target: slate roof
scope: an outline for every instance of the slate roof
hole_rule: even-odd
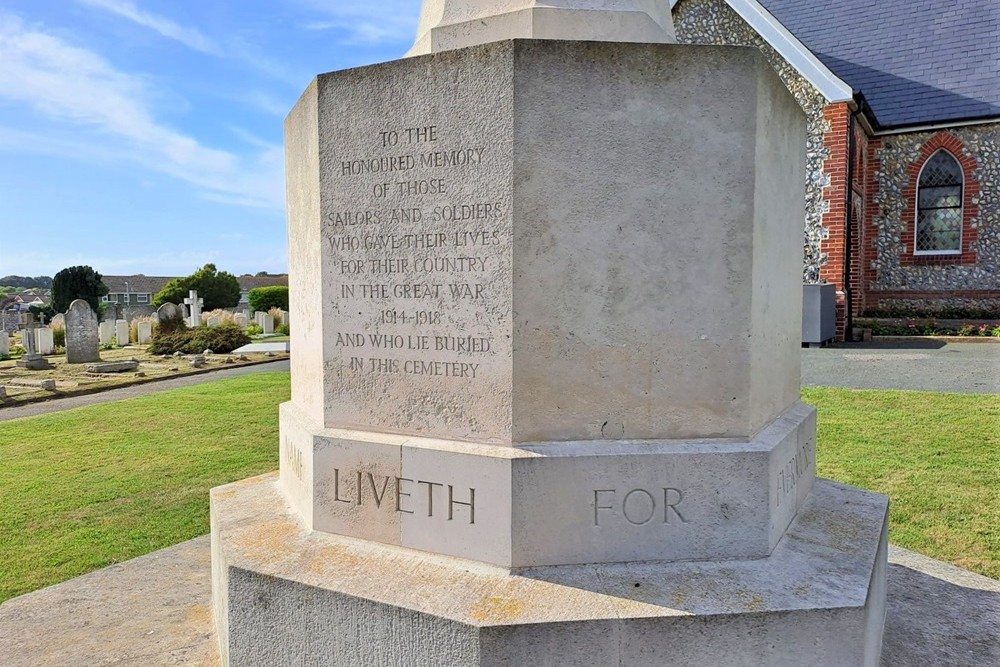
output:
[[[155,295],[158,292],[170,281],[175,277],[163,277],[139,275],[133,275],[131,276],[102,276],[102,283],[109,288],[109,293],[126,293],[125,281],[128,281],[128,292],[140,294],[146,293]]]
[[[841,79],[865,97],[881,129],[949,121],[1000,117],[1000,0],[759,0],[762,5]]]
[[[271,275],[269,276],[242,276],[237,278],[242,291],[246,291],[259,287],[282,286],[288,286],[288,275]]]

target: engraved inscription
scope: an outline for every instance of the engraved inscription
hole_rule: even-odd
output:
[[[634,489],[621,493],[615,489],[599,489],[593,491],[593,499],[594,525],[599,527],[615,520],[623,520],[629,524],[636,526],[648,525],[652,523],[671,524],[672,519],[681,523],[689,523],[688,519],[682,514],[679,508],[684,499],[684,494],[679,488],[666,487],[653,491],[642,489]]]
[[[490,309],[497,272],[503,270],[506,255],[500,254],[510,206],[476,189],[477,180],[466,175],[489,166],[492,151],[488,146],[465,145],[439,124],[433,122],[398,128],[388,128],[357,139],[354,151],[370,150],[370,155],[347,155],[339,162],[338,176],[350,185],[351,202],[323,212],[323,234],[337,281],[333,291],[340,314],[333,341],[344,375],[421,376],[468,382],[482,378],[483,358],[502,353],[492,335],[498,318]]]
[[[803,445],[789,461],[779,470],[776,480],[776,506],[780,507],[783,499],[794,490],[798,483],[799,478],[810,470],[813,464],[808,446]]]
[[[304,468],[302,451],[286,438],[284,442],[283,450],[286,466],[301,482],[304,477]]]
[[[470,487],[463,488],[441,482],[380,475],[367,471],[344,471],[334,467],[333,474],[333,501],[343,505],[357,507],[372,504],[377,508],[404,514],[420,514],[430,518],[436,517],[451,521],[467,522],[470,526],[475,524],[476,490]]]

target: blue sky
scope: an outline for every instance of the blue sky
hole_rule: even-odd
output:
[[[0,275],[52,275],[66,266],[89,264],[102,274],[188,275],[208,261],[235,274],[287,271],[282,134],[283,119],[314,74],[398,58],[412,45],[421,0],[210,0],[1,0],[0,5]]]

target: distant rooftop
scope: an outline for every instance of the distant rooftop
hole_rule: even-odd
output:
[[[837,76],[864,95],[881,129],[953,121],[1000,117],[1000,0],[813,0],[759,0],[762,5]]]

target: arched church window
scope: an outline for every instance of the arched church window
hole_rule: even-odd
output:
[[[961,244],[963,217],[963,173],[959,162],[947,151],[942,149],[934,153],[923,166],[919,176],[917,196],[918,201],[915,234],[915,254],[957,254],[961,252]]]

